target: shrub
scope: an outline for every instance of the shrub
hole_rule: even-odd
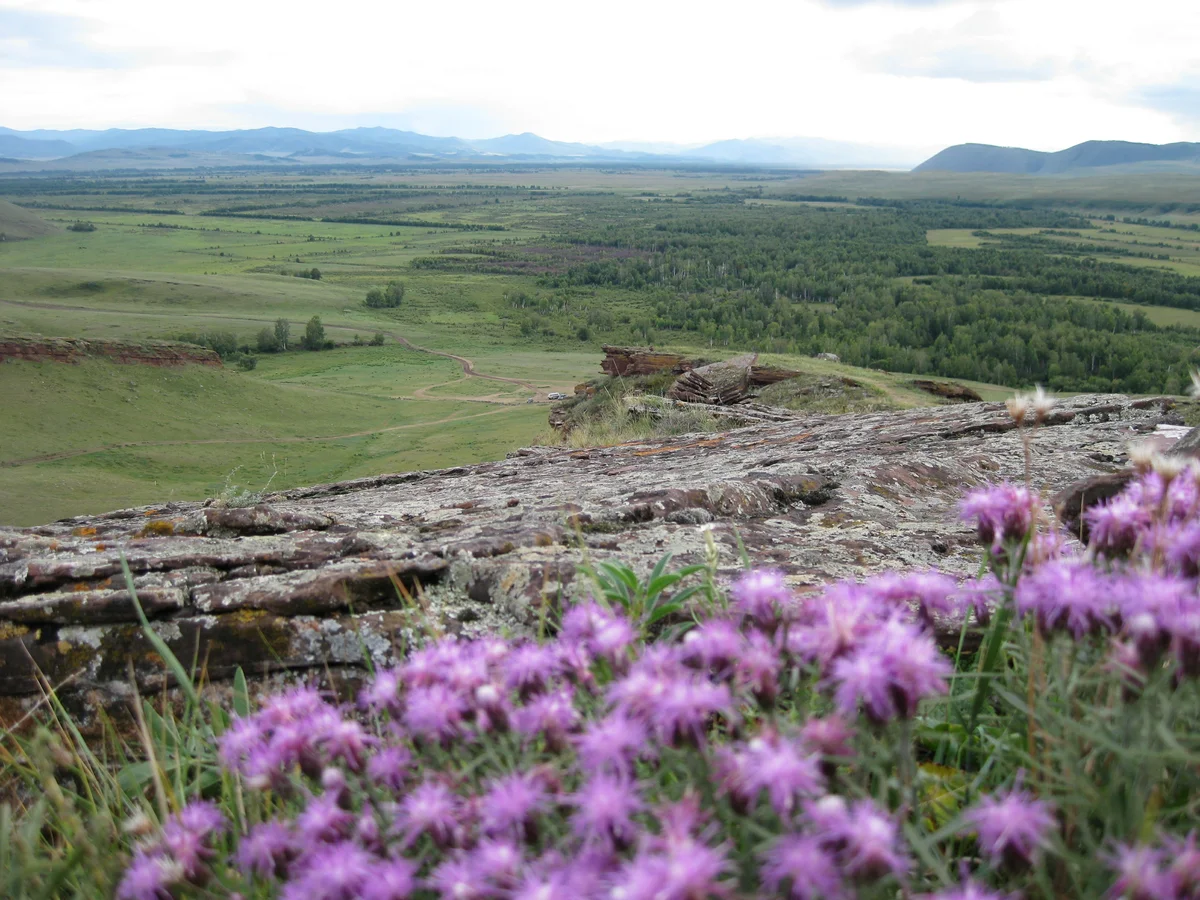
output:
[[[385,342],[385,336],[383,332],[376,332],[369,343],[373,346],[382,346]]]
[[[324,328],[319,317],[314,315],[307,323],[304,337],[302,340],[302,345],[305,349],[312,350],[317,350],[326,349],[326,341]]]
[[[74,232],[94,232],[96,229],[96,225],[90,222],[77,221],[67,226],[67,230]]]
[[[373,308],[392,308],[399,307],[403,300],[405,292],[404,284],[394,279],[383,289],[373,288],[368,291],[364,301],[366,306]]]
[[[245,371],[253,371],[257,366],[258,361],[257,358],[251,355],[243,355],[238,358],[237,363],[238,367]]]
[[[276,331],[267,325],[259,331],[257,337],[257,348],[260,353],[271,353],[278,352],[283,349],[278,338]]]
[[[222,360],[229,360],[233,358],[240,352],[237,337],[234,333],[227,331],[220,332],[182,333],[175,338],[179,341],[189,343],[212,350],[218,354]]]

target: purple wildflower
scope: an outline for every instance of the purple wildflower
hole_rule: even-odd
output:
[[[462,734],[464,727],[463,721],[468,711],[467,704],[459,693],[441,684],[417,687],[409,691],[403,718],[404,725],[413,736],[444,743]]]
[[[848,653],[890,613],[872,591],[852,582],[843,582],[829,587],[818,597],[808,599],[803,606],[799,622],[789,628],[786,638],[787,649],[807,661],[816,663],[822,670],[827,670],[835,660]]]
[[[297,861],[298,870],[285,886],[280,896],[283,900],[349,900],[361,897],[374,872],[374,858],[363,849],[351,843],[340,843],[315,847]]]
[[[1061,628],[1070,632],[1077,640],[1086,634],[1111,629],[1113,625],[1113,612],[1110,600],[1114,593],[1114,584],[1083,558],[1048,561],[1022,577],[1015,591],[1016,609],[1023,615],[1035,614],[1041,627],[1048,632]]]
[[[140,850],[136,853],[117,888],[116,895],[119,900],[171,900],[170,887],[182,879],[182,872],[177,864],[160,855],[152,855]]]
[[[509,841],[491,838],[482,840],[466,854],[466,858],[475,877],[500,890],[509,890],[516,885],[523,862],[522,853],[516,845]]]
[[[652,716],[649,724],[662,742],[676,745],[685,743],[698,745],[702,743],[710,721],[717,714],[731,715],[733,707],[731,694],[727,685],[715,685],[707,680],[689,675],[668,683],[656,711]]]
[[[1171,860],[1169,867],[1169,873],[1176,883],[1181,897],[1191,897],[1200,896],[1200,848],[1197,841],[1197,833],[1193,831],[1182,839],[1169,835],[1164,836],[1163,840],[1168,856]]]
[[[1003,544],[1023,541],[1031,530],[1035,519],[1038,503],[1037,496],[1025,487],[1004,483],[976,489],[968,493],[960,503],[961,518],[965,520],[975,520],[980,540],[991,547],[994,553],[1002,549]]]
[[[1051,807],[1045,802],[1022,790],[1013,789],[1006,792],[983,797],[966,814],[966,818],[976,831],[981,851],[994,863],[1021,868],[1033,863],[1037,851],[1044,843],[1055,822]]]
[[[819,795],[823,787],[818,761],[815,757],[804,752],[798,741],[785,739],[773,731],[765,731],[738,749],[725,750],[720,757],[724,777],[722,787],[738,801],[738,805],[749,808],[762,791],[766,791],[772,808],[782,817],[791,813],[799,799]]]
[[[354,822],[353,815],[340,807],[335,796],[326,794],[318,797],[311,798],[304,810],[296,817],[296,828],[301,838],[308,844],[337,842],[348,836]]]
[[[611,866],[611,854],[585,851],[575,855],[568,861],[553,851],[527,865],[525,875],[511,896],[511,900],[584,900],[608,895],[599,886],[604,882]]]
[[[894,717],[912,718],[922,697],[947,692],[947,678],[952,670],[929,633],[892,617],[860,641],[855,651],[833,663],[830,679],[836,686],[834,701],[844,715],[853,716],[861,703],[870,717],[877,721],[885,721]]]
[[[749,691],[764,709],[772,709],[779,692],[778,674],[781,668],[781,662],[779,650],[771,640],[760,632],[755,631],[749,635],[743,648],[736,661],[735,672],[735,681],[739,688]]]
[[[1122,494],[1103,504],[1089,508],[1084,514],[1089,534],[1089,544],[1093,549],[1109,558],[1124,557],[1134,550],[1142,533],[1150,526],[1152,519],[1149,511],[1128,494]]]
[[[535,818],[544,808],[548,800],[548,793],[543,779],[538,774],[526,772],[509,775],[493,781],[481,800],[481,824],[485,833],[494,835],[507,834],[523,838],[532,838],[531,827]]]
[[[931,894],[921,895],[921,900],[1010,900],[1009,895],[1001,894],[991,890],[971,879],[967,879],[960,885]]]
[[[793,900],[834,900],[845,895],[837,864],[818,838],[795,834],[788,834],[779,837],[765,852],[762,868],[762,875],[765,886]]]
[[[994,574],[989,573],[977,579],[968,579],[958,586],[953,597],[956,614],[964,618],[973,613],[978,624],[986,627],[990,620],[992,610],[1002,602],[1004,595],[1004,586]]]
[[[469,860],[460,856],[446,859],[434,868],[426,882],[428,886],[434,889],[440,897],[456,900],[481,900],[495,895],[490,887],[481,884],[479,878]]]
[[[517,690],[523,698],[546,689],[562,672],[558,650],[555,646],[528,643],[516,647],[507,657],[502,665],[504,683],[508,688]]]
[[[616,880],[611,896],[627,900],[691,900],[695,898],[708,898],[721,891],[719,880],[727,867],[727,862],[721,852],[692,839],[675,846],[667,853],[641,852],[624,867]]]
[[[570,800],[576,808],[571,820],[572,830],[590,846],[625,848],[633,844],[635,825],[632,816],[643,808],[643,804],[633,783],[626,779],[604,774],[596,774],[586,780]]]
[[[428,834],[437,845],[444,847],[451,845],[459,821],[460,799],[445,785],[439,782],[426,780],[404,798],[398,807],[397,824],[403,837],[404,846],[410,846],[421,834]]]
[[[367,708],[378,711],[386,711],[395,715],[401,710],[400,689],[401,674],[397,669],[380,670],[374,678],[363,690],[360,695],[360,702]]]
[[[411,753],[404,746],[390,745],[379,750],[367,760],[366,774],[374,783],[384,786],[396,793],[401,791],[411,774],[410,768],[412,761]]]
[[[1164,546],[1166,561],[1172,569],[1189,578],[1200,576],[1200,523],[1190,522],[1185,525],[1171,529],[1162,535],[1161,542]]]
[[[855,754],[850,742],[854,735],[854,731],[841,716],[830,715],[822,718],[814,718],[807,720],[800,730],[800,736],[803,743],[817,753],[824,756],[850,757]]]
[[[920,572],[904,573],[889,573],[871,578],[864,584],[864,588],[873,592],[885,604],[907,608],[910,604],[915,606],[923,622],[932,626],[935,615],[945,615],[955,610],[952,597],[958,589],[955,579],[933,570]]]
[[[163,845],[173,859],[181,867],[185,880],[199,882],[207,878],[207,862],[213,858],[214,853],[209,843],[212,837],[224,830],[225,820],[215,805],[205,801],[191,801],[177,815],[170,818],[163,827],[162,840]]]
[[[276,821],[268,821],[253,827],[239,845],[236,858],[239,867],[244,873],[264,879],[284,876],[288,864],[295,854],[295,846],[289,830],[283,823]]]
[[[900,845],[897,824],[870,800],[859,800],[848,806],[839,795],[827,795],[818,800],[806,803],[804,808],[806,817],[814,826],[814,832],[825,849],[835,855],[843,871],[852,877],[866,881],[874,880],[890,874],[902,879],[908,869],[908,861]]]
[[[401,859],[378,863],[373,866],[368,879],[362,889],[361,900],[405,900],[414,892],[416,870],[414,865],[406,860]]]
[[[714,619],[702,623],[687,632],[683,641],[681,655],[682,660],[689,665],[713,672],[718,678],[732,671],[732,666],[744,650],[746,639],[734,623],[723,619]]]
[[[1106,896],[1128,900],[1176,900],[1180,896],[1175,878],[1165,868],[1165,856],[1160,849],[1142,845],[1118,845],[1109,859],[1110,867],[1119,875]]]
[[[860,800],[850,806],[846,831],[837,837],[844,841],[842,859],[845,870],[850,875],[868,880],[872,880],[890,874],[900,878],[907,872],[908,862],[901,848],[896,823],[869,800]]]
[[[786,583],[782,572],[772,569],[760,569],[745,573],[735,581],[730,590],[733,606],[745,616],[767,630],[773,630],[779,623],[792,620],[797,612],[797,602],[793,593]]]
[[[580,763],[585,771],[615,774],[628,776],[632,774],[634,760],[647,752],[646,748],[648,735],[645,726],[639,721],[618,710],[603,719],[591,722],[574,740]]]
[[[625,617],[613,611],[605,609],[593,601],[573,605],[564,615],[560,635],[561,643],[583,645],[595,656],[619,664],[636,635],[632,626]]]
[[[517,712],[515,724],[516,730],[527,736],[542,735],[548,747],[555,751],[567,745],[567,735],[577,729],[580,717],[574,705],[574,698],[572,690],[566,686],[556,691],[532,698],[526,706]]]

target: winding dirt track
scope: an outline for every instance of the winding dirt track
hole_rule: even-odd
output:
[[[507,411],[518,402],[497,399],[495,395],[479,396],[429,397],[427,391],[472,378],[519,386],[531,392],[535,401],[547,399],[546,392],[529,381],[479,372],[470,358],[417,345],[399,333],[376,328],[392,338],[407,349],[457,361],[464,377],[440,384],[428,385],[398,399],[477,402],[493,403],[502,407],[491,411],[336,435],[316,436],[150,441],[126,442],[40,455],[16,460],[0,461],[0,468],[12,468],[120,449],[155,446],[179,446],[211,444],[308,443],[370,436],[376,434],[444,424],[499,414]],[[270,324],[276,320],[256,317],[191,313],[157,314],[81,306],[0,299],[0,304],[44,309],[172,319],[187,317],[213,318]],[[362,333],[364,328],[330,323],[325,325],[325,329]]]

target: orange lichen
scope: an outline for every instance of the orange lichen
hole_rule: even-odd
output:
[[[162,536],[169,536],[175,534],[175,529],[173,523],[169,521],[160,519],[150,521],[145,524],[138,534],[139,537]]]
[[[72,531],[72,535],[78,537],[89,537],[97,535],[97,528],[90,526],[83,526],[76,528]]]

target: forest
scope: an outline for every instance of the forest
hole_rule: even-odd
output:
[[[417,260],[416,267],[497,272],[520,270],[532,262],[543,268],[535,281],[550,294],[525,305],[541,311],[566,308],[573,290],[606,287],[639,297],[637,316],[588,309],[587,328],[602,335],[626,320],[635,338],[787,353],[834,352],[853,365],[1014,385],[1038,382],[1058,390],[1086,391],[1179,392],[1187,382],[1187,368],[1200,361],[1195,328],[1157,326],[1144,314],[1094,299],[1200,311],[1200,278],[1160,269],[1094,259],[1093,253],[1130,255],[1131,250],[1080,241],[1077,236],[1096,226],[1071,212],[929,201],[864,201],[853,207],[728,203],[691,206],[642,204],[635,214],[628,203],[593,204],[592,223],[566,229],[557,239],[575,253],[552,248],[505,247]],[[930,246],[927,229],[968,228],[988,241],[975,249]],[[988,228],[1041,229],[1038,235],[993,235]]]

